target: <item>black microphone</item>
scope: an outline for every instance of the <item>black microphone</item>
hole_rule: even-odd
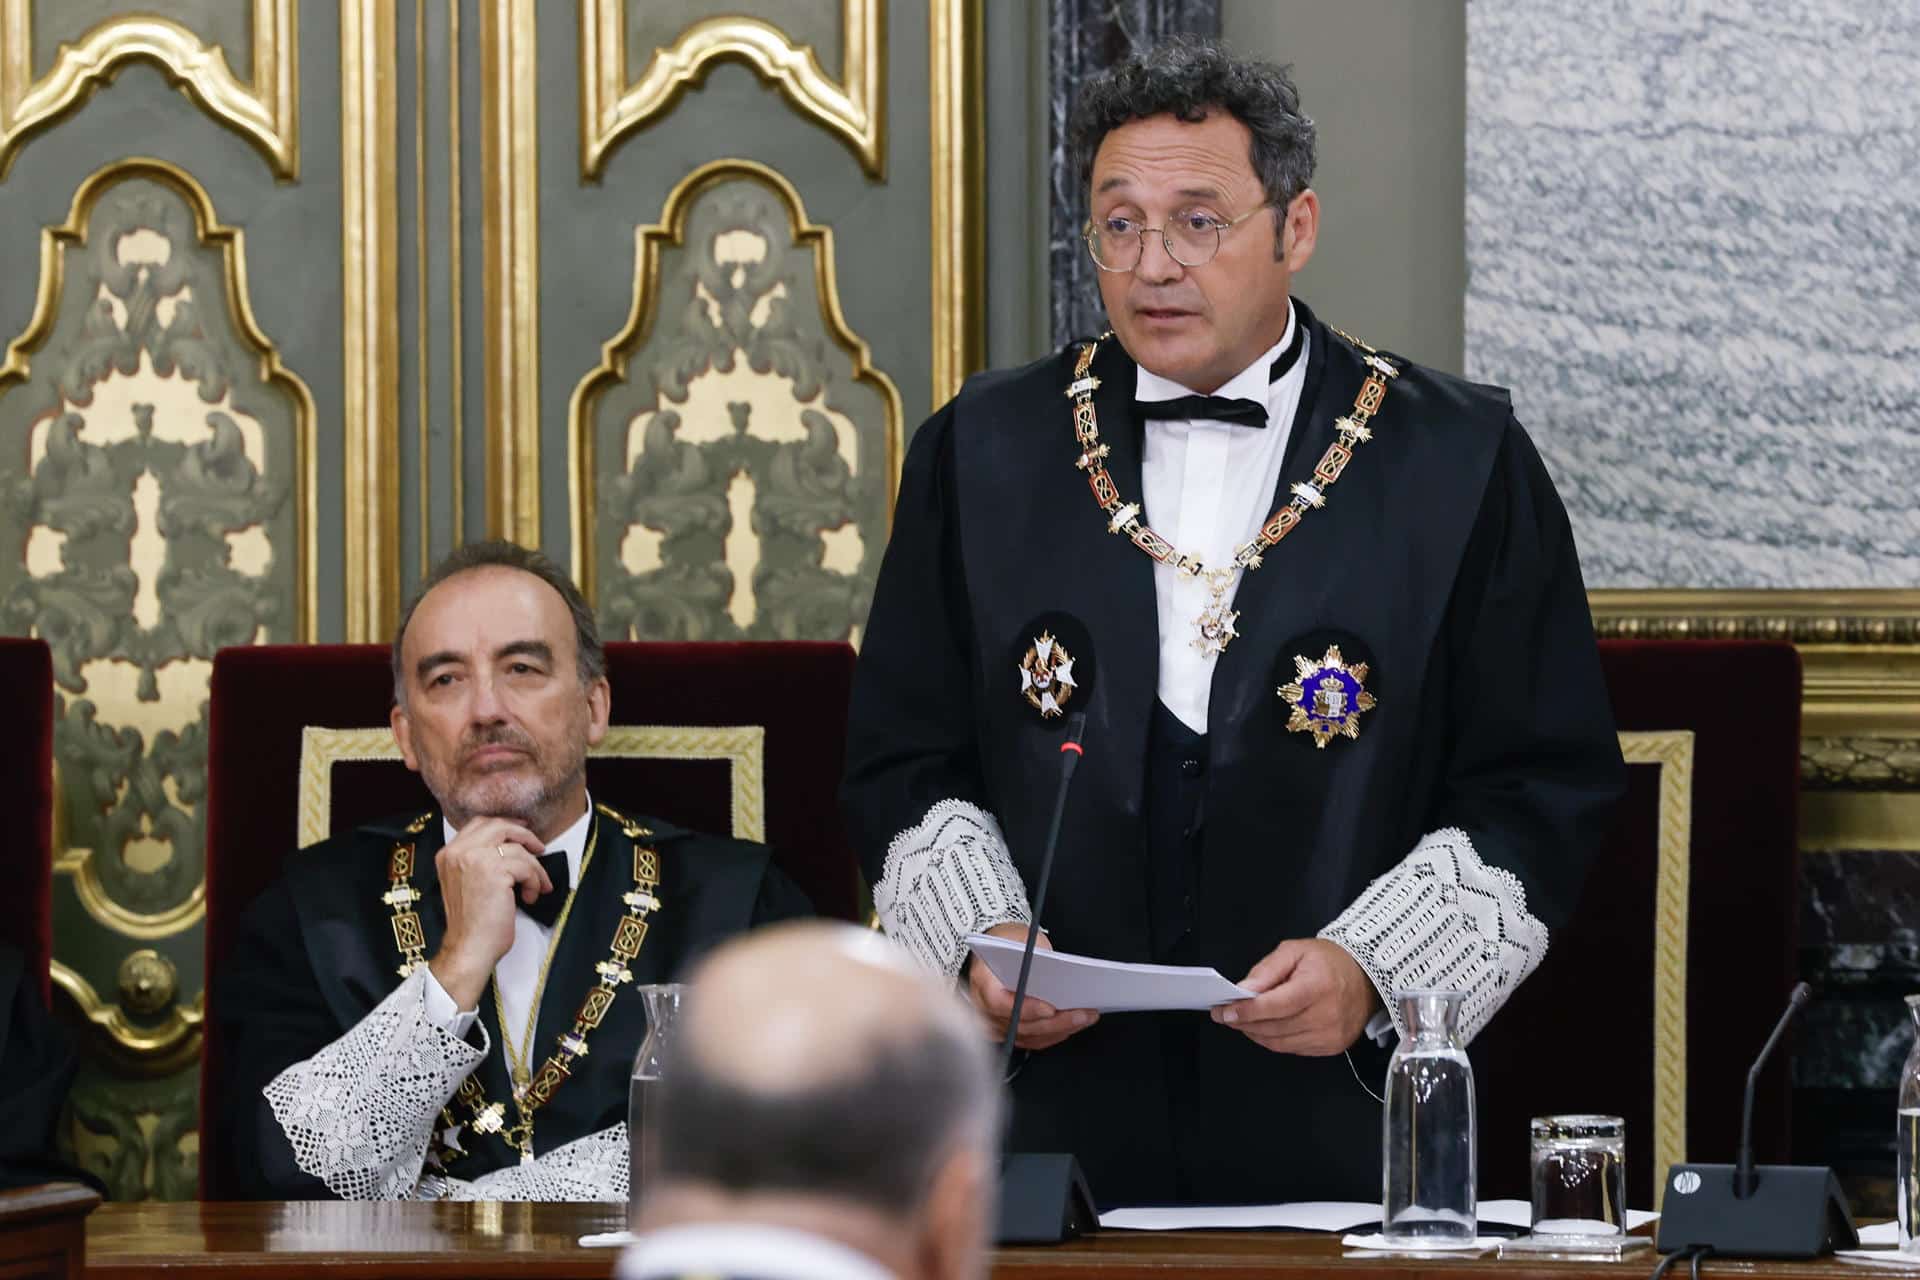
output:
[[[1079,618],[1053,611],[1033,619],[1022,631],[1011,662],[1039,682],[1044,677],[1054,699],[1029,700],[1041,714],[1035,728],[1049,734],[1060,731],[1063,711],[1065,734],[1058,744],[1060,773],[1030,906],[1030,923],[1014,988],[1009,1024],[1002,1050],[1002,1077],[1007,1077],[1024,1006],[1071,782],[1083,755],[1088,708],[1093,699],[1097,665],[1092,636]],[[1002,1159],[995,1241],[1003,1245],[1059,1243],[1097,1227],[1095,1204],[1077,1160],[1071,1153],[1005,1152]]]
[[[1753,1165],[1752,1139],[1754,1096],[1759,1075],[1796,1012],[1812,998],[1807,983],[1795,985],[1786,1008],[1747,1075],[1737,1164],[1677,1163],[1668,1170],[1656,1243],[1661,1252],[1706,1251],[1723,1256],[1808,1258],[1859,1243],[1846,1198],[1830,1168],[1821,1166]]]
[[[1752,1127],[1755,1089],[1761,1071],[1795,1014],[1811,1000],[1811,990],[1807,983],[1801,981],[1792,989],[1788,1005],[1749,1071],[1747,1077],[1743,1105],[1740,1144],[1737,1159],[1734,1187],[1736,1196],[1744,1200],[1752,1193],[1755,1183],[1753,1168]]]
[[[1025,1000],[1036,943],[1069,788],[1077,766],[1084,753],[1082,743],[1086,721],[1085,712],[1075,712],[1069,718],[1066,736],[1059,749],[1062,757],[1061,773],[1041,862],[1037,886],[1031,904],[1031,920],[1016,983],[1009,1026],[1002,1049],[1001,1074],[1004,1079],[1010,1069],[1019,1023]]]

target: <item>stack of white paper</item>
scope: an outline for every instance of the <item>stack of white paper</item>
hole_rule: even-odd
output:
[[[1061,1010],[1092,1009],[1103,1013],[1172,1010],[1202,1010],[1254,996],[1210,968],[1123,963],[1036,948],[1027,993]],[[975,956],[1008,988],[1016,986],[1024,944],[985,934],[973,934],[966,939]]]

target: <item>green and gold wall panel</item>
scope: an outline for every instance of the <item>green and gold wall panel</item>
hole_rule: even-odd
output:
[[[520,385],[535,395],[540,470],[537,493],[514,502],[551,548],[566,546],[609,634],[650,639],[858,639],[886,538],[905,437],[980,359],[980,188],[964,181],[978,164],[978,7],[951,0],[805,0],[728,4],[589,0],[539,13],[533,124],[537,140],[538,365]]]
[[[67,1147],[124,1197],[192,1195],[198,1160],[195,1074],[207,999],[202,957],[208,682],[215,650],[239,643],[386,640],[405,591],[453,546],[490,534],[542,545],[581,574],[610,633],[642,638],[858,638],[887,531],[906,437],[983,359],[982,6],[947,0],[0,0],[0,630],[47,639],[56,668],[55,1011],[82,1034],[85,1064],[62,1128]]]
[[[192,1195],[197,1162],[196,1069],[206,990],[202,964],[207,697],[212,656],[223,645],[332,639],[348,634],[348,598],[366,595],[366,561],[349,562],[349,437],[379,424],[347,414],[351,378],[365,373],[348,351],[363,324],[343,275],[364,265],[365,230],[380,218],[371,200],[355,206],[348,162],[377,146],[375,131],[348,142],[342,105],[369,81],[369,66],[346,57],[346,37],[372,4],[231,0],[163,5],[0,0],[0,450],[0,629],[43,637],[54,652],[56,789],[53,893],[56,1012],[81,1032],[85,1065],[61,1128],[67,1145],[122,1198]]]

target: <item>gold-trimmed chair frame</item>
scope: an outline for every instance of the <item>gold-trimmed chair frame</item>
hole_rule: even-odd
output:
[[[1804,673],[1802,739],[1848,737],[1920,737],[1920,589],[1774,590],[1607,589],[1588,592],[1597,635],[1604,639],[1649,639],[1770,640],[1792,642],[1801,654]]]
[[[1626,763],[1654,765],[1660,770],[1654,924],[1652,1072],[1653,1092],[1653,1165],[1657,1185],[1659,1171],[1686,1160],[1687,1032],[1687,953],[1695,734],[1690,730],[1622,731],[1617,736]]]
[[[682,761],[724,761],[730,766],[731,800],[730,834],[737,839],[765,842],[765,729],[761,726],[677,726],[623,725],[610,727],[603,741],[589,751],[589,759],[652,759]],[[332,774],[334,764],[402,760],[399,748],[389,727],[335,728],[308,726],[303,728],[298,780],[297,846],[305,848],[331,835]]]

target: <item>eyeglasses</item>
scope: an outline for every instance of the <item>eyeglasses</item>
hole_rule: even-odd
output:
[[[1145,235],[1157,231],[1170,258],[1184,267],[1199,267],[1215,258],[1224,234],[1271,204],[1263,203],[1224,223],[1201,209],[1183,209],[1171,217],[1163,228],[1148,227],[1122,215],[1089,222],[1083,234],[1091,257],[1099,269],[1110,272],[1131,272],[1139,263],[1144,251]]]

